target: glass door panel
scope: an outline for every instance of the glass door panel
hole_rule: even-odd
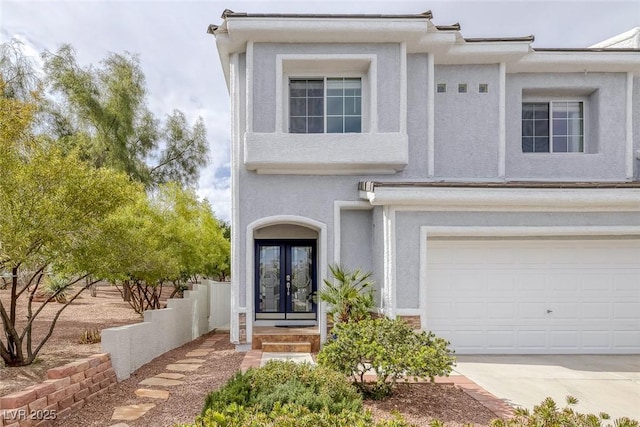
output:
[[[259,249],[258,265],[259,271],[258,277],[259,303],[258,311],[264,313],[278,313],[283,311],[281,300],[281,251],[279,245],[275,246],[260,246]]]
[[[312,267],[313,253],[311,246],[291,246],[291,312],[303,312],[305,313],[312,312],[312,302],[311,298],[312,288],[312,277],[313,271]]]
[[[315,241],[301,240],[256,240],[255,253],[255,319],[260,320],[316,320],[316,306],[313,302],[312,295],[316,288]]]

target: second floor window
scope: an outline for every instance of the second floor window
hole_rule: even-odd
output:
[[[524,153],[533,152],[561,153],[577,153],[584,152],[584,103],[580,101],[552,101],[550,102],[526,102],[522,104],[522,149]]]
[[[362,128],[362,86],[360,78],[316,78],[312,79],[289,79],[289,133],[360,133]]]

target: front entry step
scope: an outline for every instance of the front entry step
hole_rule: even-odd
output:
[[[262,351],[265,352],[288,353],[311,353],[311,342],[262,342]]]
[[[277,350],[265,350],[263,346],[264,343],[284,344],[285,346],[292,347],[293,345],[302,343],[310,346],[310,350],[285,350],[282,352],[291,351],[295,351],[317,353],[320,349],[320,334],[317,326],[306,327],[302,326],[296,326],[288,328],[284,328],[269,326],[254,326],[252,336],[252,350],[275,351]]]

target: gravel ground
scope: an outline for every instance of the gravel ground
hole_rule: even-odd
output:
[[[239,369],[244,354],[235,352],[234,348],[229,342],[228,335],[223,336],[206,358],[206,362],[197,370],[186,374],[183,385],[168,387],[147,387],[137,385],[140,381],[166,371],[166,365],[186,358],[186,353],[199,347],[205,340],[214,334],[210,333],[187,344],[164,354],[134,372],[130,378],[117,384],[116,388],[106,394],[100,399],[89,403],[79,411],[64,420],[58,421],[53,425],[60,427],[93,426],[110,426],[119,422],[110,420],[115,407],[143,403],[153,403],[157,405],[136,421],[125,421],[130,427],[165,426],[172,426],[179,423],[190,423],[200,414],[207,393],[220,387]],[[157,399],[139,398],[133,392],[139,388],[165,389],[171,393],[166,401]]]
[[[144,320],[124,301],[116,288],[109,285],[99,286],[97,297],[91,297],[88,291],[84,291],[75,301],[62,311],[52,335],[38,354],[35,362],[31,366],[8,368],[0,361],[0,396],[16,391],[45,380],[47,370],[101,352],[100,344],[80,344],[79,340],[84,331],[94,329],[101,329],[140,322]],[[51,301],[35,319],[33,331],[33,342],[34,348],[47,333],[52,319],[62,305]],[[19,301],[17,317],[22,323],[26,323],[26,296],[22,295]],[[9,308],[10,289],[0,290],[0,298],[8,312]],[[34,302],[34,313],[41,303]]]

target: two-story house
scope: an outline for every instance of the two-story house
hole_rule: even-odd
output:
[[[392,317],[403,316],[447,339],[458,353],[639,353],[640,347],[640,33],[637,29],[590,49],[533,49],[533,37],[484,39],[463,38],[459,25],[435,26],[430,12],[414,15],[298,15],[237,13],[226,10],[221,25],[208,28],[215,38],[231,99],[232,137],[232,300],[231,341],[239,345],[250,345],[254,331],[261,326],[311,325],[326,339],[326,308],[309,297],[329,277],[328,266],[335,263],[374,272],[380,312]]]

